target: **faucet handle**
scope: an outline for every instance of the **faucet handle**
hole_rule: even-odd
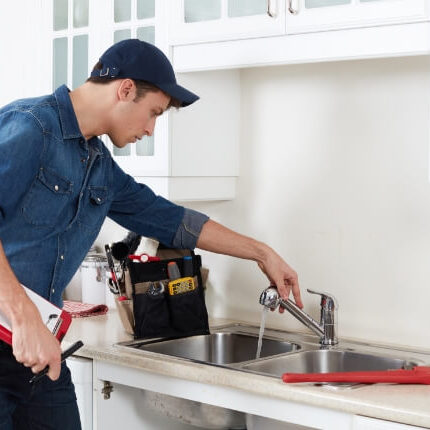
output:
[[[307,293],[319,295],[321,296],[321,306],[326,306],[333,309],[337,309],[338,308],[338,304],[337,300],[334,295],[324,292],[320,292],[309,289],[307,289]]]

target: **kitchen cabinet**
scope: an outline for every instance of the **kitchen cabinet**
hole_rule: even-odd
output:
[[[173,4],[169,12],[170,18],[169,29],[170,35],[169,42],[173,45],[202,42],[273,36],[280,35],[358,27],[415,22],[428,20],[429,14],[429,5],[427,0],[255,0],[251,1],[239,0],[179,0]]]
[[[172,3],[169,13],[169,42],[173,45],[199,42],[269,36],[283,34],[285,30],[285,2],[281,0],[179,0]]]
[[[181,78],[180,83],[200,95],[202,100],[198,102],[198,109],[194,110],[192,106],[185,109],[186,113],[170,111],[158,118],[153,136],[147,136],[135,143],[121,149],[116,148],[107,136],[100,137],[110,149],[114,158],[121,168],[141,182],[150,186],[157,193],[169,199],[179,201],[232,199],[235,195],[236,178],[238,174],[238,144],[240,88],[237,72],[231,71],[208,80],[205,76],[190,75],[186,85]],[[151,0],[55,0],[41,4],[44,21],[44,42],[41,55],[45,58],[44,63],[50,65],[44,80],[47,93],[64,83],[73,89],[85,82],[100,55],[113,43],[129,38],[136,38],[156,44],[168,57],[170,53],[167,37],[167,24],[168,2]],[[215,90],[221,84],[229,89],[229,103],[226,105],[224,93]],[[226,117],[222,127],[216,127],[216,119]],[[202,111],[209,115],[204,118]]]
[[[425,0],[288,0],[286,15],[286,33],[293,34],[307,32],[332,30],[357,27],[416,22],[428,20],[429,14],[429,2]]]
[[[202,70],[216,70],[226,68],[235,68],[352,59],[375,58],[394,56],[425,55],[430,54],[430,43],[428,35],[430,28],[430,2],[426,0],[280,0],[268,2],[275,12],[273,17],[266,16],[265,20],[272,23],[272,28],[247,27],[256,16],[228,17],[199,22],[187,22],[183,2],[171,10],[170,41],[173,51],[173,60],[176,70],[184,72]],[[201,31],[190,31],[202,25]],[[235,31],[229,28],[236,25]]]
[[[419,427],[387,421],[361,416],[355,416],[353,421],[352,430],[423,430],[423,427]]]

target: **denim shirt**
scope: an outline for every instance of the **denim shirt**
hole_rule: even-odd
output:
[[[80,131],[67,88],[62,85],[51,95],[30,99],[18,100],[0,109],[0,238],[11,267],[20,282],[58,306],[62,305],[61,295],[95,240],[106,216],[128,229],[144,236],[154,238],[167,246],[181,248],[194,248],[202,227],[208,218],[198,212],[186,209],[154,194],[150,188],[136,182],[117,165],[101,140],[96,137],[86,140]]]

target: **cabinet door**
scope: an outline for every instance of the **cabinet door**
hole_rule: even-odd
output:
[[[167,45],[165,11],[165,6],[164,2],[152,0],[104,0],[105,12],[103,26],[108,45],[130,38],[136,38],[154,44],[167,54]],[[160,117],[157,121],[153,136],[145,136],[140,140],[121,149],[115,147],[106,135],[103,139],[112,150],[112,154],[119,165],[128,173],[133,176],[165,176],[169,174],[168,137],[168,113]]]
[[[429,20],[429,0],[287,0],[286,23],[287,34],[297,33],[312,32],[335,29],[412,22]]]
[[[362,416],[354,416],[353,421],[352,430],[424,430],[424,428],[403,424],[371,418]]]
[[[285,33],[285,0],[176,0],[170,4],[170,29],[169,41],[173,45],[206,41],[215,41],[277,35]]]
[[[103,52],[114,43],[127,38],[137,38],[155,44],[165,51],[167,40],[165,28],[161,29],[164,22],[164,3],[153,0],[86,0],[54,0],[47,3],[46,15],[51,17],[49,26],[48,44],[52,47],[49,59],[50,63],[50,79],[53,90],[64,83],[73,89],[84,83]],[[159,118],[153,136],[144,138],[122,149],[115,148],[107,135],[101,138],[109,148],[119,165],[130,174],[134,176],[139,175],[155,176],[168,174],[168,164],[167,117]]]

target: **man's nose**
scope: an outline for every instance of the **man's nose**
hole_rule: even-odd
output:
[[[155,128],[155,123],[156,123],[155,119],[152,121],[151,121],[146,125],[145,130],[145,135],[150,136],[152,136]]]

